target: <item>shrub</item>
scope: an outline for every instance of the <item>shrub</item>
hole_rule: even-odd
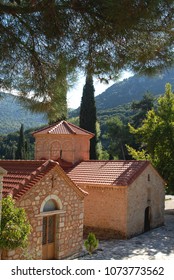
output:
[[[27,217],[24,209],[23,208],[19,208],[15,206],[15,201],[9,196],[7,197],[2,199],[2,213],[0,231],[0,250],[5,249],[14,249],[18,247],[22,248],[28,245],[28,235],[30,234],[31,228],[31,227],[27,219]]]
[[[86,249],[89,253],[91,255],[98,247],[99,242],[96,238],[94,233],[89,233],[87,239],[84,241],[84,245]]]

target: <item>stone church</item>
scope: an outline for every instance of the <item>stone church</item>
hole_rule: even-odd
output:
[[[90,139],[95,135],[66,121],[62,121],[34,132],[35,142],[35,160],[0,160],[0,198],[10,195],[15,199],[16,205],[25,209],[32,228],[29,240],[29,246],[26,251],[34,259],[63,259],[68,258],[80,252],[83,242],[83,238],[89,232],[94,232],[99,239],[118,238],[125,239],[144,232],[153,228],[163,225],[164,221],[164,182],[157,172],[148,161],[100,161],[89,160]],[[21,249],[3,251],[2,259],[25,259],[26,252]]]

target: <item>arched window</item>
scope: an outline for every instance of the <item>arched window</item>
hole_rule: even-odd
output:
[[[40,209],[40,213],[59,210],[63,210],[61,209],[63,208],[61,200],[55,195],[50,195],[46,197],[42,203]]]
[[[57,206],[54,200],[52,199],[51,199],[47,201],[44,206],[43,211],[43,212],[47,212],[57,210]]]
[[[73,160],[73,150],[74,150],[72,141],[68,140],[69,141],[64,141],[64,143],[62,145],[62,159],[68,162],[72,162]]]
[[[60,158],[61,145],[59,141],[54,141],[51,145],[50,153],[51,159],[55,160],[59,158]]]

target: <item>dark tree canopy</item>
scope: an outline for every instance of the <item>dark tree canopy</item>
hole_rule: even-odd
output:
[[[122,69],[128,69],[139,72],[153,72],[173,63],[173,25],[174,1],[150,0],[145,1],[137,0],[62,0],[0,0],[0,35],[1,39],[0,60],[0,79],[1,87],[6,88],[14,88],[20,90],[25,96],[32,91],[35,93],[33,99],[42,100],[43,107],[49,105],[50,101],[55,91],[58,97],[57,88],[61,88],[64,96],[75,71],[86,71],[87,65],[90,65],[88,71],[99,77],[101,81],[116,77]]]
[[[131,108],[132,108],[134,112],[136,112],[133,116],[131,122],[132,125],[137,128],[138,127],[142,124],[143,121],[146,117],[147,112],[153,108],[154,107],[154,103],[155,99],[151,93],[147,92],[140,101],[136,101],[132,102]]]

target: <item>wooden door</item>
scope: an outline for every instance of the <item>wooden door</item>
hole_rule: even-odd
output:
[[[47,260],[56,258],[55,257],[55,215],[53,216],[54,215],[50,216],[43,217],[43,221],[42,244],[42,259]]]

